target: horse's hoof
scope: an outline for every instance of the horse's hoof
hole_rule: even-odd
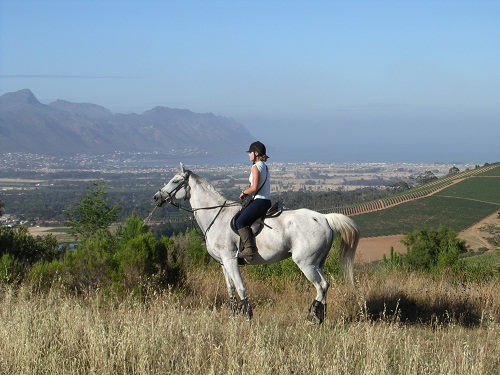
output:
[[[313,314],[308,314],[306,318],[306,322],[312,325],[319,325],[323,323],[323,320],[319,317]]]
[[[246,321],[250,321],[252,319],[253,315],[253,311],[251,305],[245,300],[243,300],[242,303],[242,313]]]
[[[308,311],[308,314],[306,319],[311,323],[316,324],[322,324],[324,320],[326,307],[323,303],[316,300],[314,300]]]
[[[253,311],[251,306],[249,304],[246,308],[244,307],[242,312],[244,317],[246,321],[250,321],[252,319],[253,315]]]

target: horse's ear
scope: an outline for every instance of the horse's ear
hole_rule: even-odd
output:
[[[184,165],[181,161],[180,166],[181,173],[185,173]]]

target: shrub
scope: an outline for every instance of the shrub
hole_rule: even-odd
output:
[[[141,219],[133,215],[126,220],[125,226],[119,226],[114,234],[104,229],[99,231],[95,234],[84,238],[83,242],[73,250],[67,250],[62,260],[49,262],[40,262],[33,267],[29,275],[30,280],[43,288],[50,287],[54,281],[59,282],[69,289],[82,292],[89,289],[102,288],[116,292],[128,292],[133,291],[140,294],[148,287],[161,288],[168,286],[181,286],[184,280],[186,268],[201,264],[206,261],[208,256],[201,239],[194,230],[171,238],[163,237],[157,239]]]
[[[343,272],[341,268],[339,257],[339,252],[341,239],[340,237],[336,237],[332,245],[332,248],[329,253],[325,262],[324,268],[324,272],[328,279],[328,275],[329,277],[339,278],[343,277]]]
[[[439,271],[445,268],[451,268],[457,263],[460,254],[468,252],[464,241],[459,239],[456,233],[452,229],[442,226],[437,229],[416,229],[411,233],[407,233],[401,242],[407,246],[407,253],[404,258],[405,262],[411,269],[429,271]]]
[[[205,264],[211,260],[211,258],[207,252],[202,240],[195,229],[187,230],[182,234],[171,236],[170,241],[166,241],[166,245],[169,261],[169,263],[176,264],[190,265],[199,264]]]
[[[152,233],[144,233],[131,238],[121,246],[115,257],[118,268],[117,273],[119,281],[124,285],[125,289],[129,290],[142,287],[147,277],[155,275],[161,267],[158,261],[160,256],[156,253],[159,248],[156,245],[157,242]]]
[[[167,270],[166,281],[167,285],[178,286],[182,285],[185,279],[187,268],[201,266],[209,263],[212,259],[209,255],[203,243],[203,241],[194,228],[193,230],[186,230],[185,233],[167,237],[162,236],[159,240],[158,246],[164,249],[165,259],[165,265]]]
[[[15,229],[7,227],[0,226],[0,255],[4,254],[8,254],[21,262],[26,266],[30,266],[41,260],[46,261],[50,261],[54,259],[59,255],[57,246],[58,246],[56,237],[50,234],[41,238],[40,236],[34,237],[29,234],[27,227],[22,226]]]
[[[250,266],[248,267],[247,272],[250,277],[257,280],[263,280],[271,278],[282,278],[284,282],[289,279],[299,277],[302,275],[301,271],[291,258],[288,258],[277,263],[269,264],[268,265]]]
[[[116,232],[117,237],[120,239],[120,243],[123,244],[127,243],[128,241],[141,235],[149,232],[149,226],[145,225],[143,220],[134,214],[133,214],[128,218],[126,220],[124,226],[119,225]]]
[[[73,251],[67,250],[63,263],[63,274],[62,281],[70,287],[79,290],[85,290],[89,288],[94,288],[108,286],[116,275],[116,265],[113,256],[117,252],[118,245],[116,237],[105,231],[102,231],[87,239]]]
[[[500,279],[500,252],[496,251],[492,252],[483,252],[479,254],[474,254],[474,253],[466,258],[460,259],[453,268],[454,274],[453,272],[454,279],[458,282],[476,282],[480,284]]]

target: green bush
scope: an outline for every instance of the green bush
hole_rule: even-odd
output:
[[[324,272],[327,277],[330,276],[336,278],[343,277],[343,272],[341,268],[339,257],[339,252],[341,239],[340,237],[336,237],[332,245],[332,248],[329,253],[325,262],[324,268]]]
[[[56,237],[50,234],[41,238],[40,236],[34,237],[29,234],[27,227],[22,226],[15,229],[3,226],[0,226],[0,255],[7,254],[18,260],[28,267],[39,261],[50,261],[56,258],[59,254],[58,249],[58,245]]]
[[[180,234],[169,237],[169,240],[165,240],[165,245],[167,249],[169,264],[196,265],[205,264],[211,260],[211,258],[207,252],[202,239],[199,235],[196,230],[192,229],[193,230],[187,230],[182,234]]]
[[[68,218],[68,224],[70,227],[70,233],[80,238],[86,238],[96,234],[100,231],[108,229],[111,224],[117,219],[120,208],[118,204],[110,206],[106,198],[106,182],[102,179],[98,179],[87,185],[88,193],[78,202],[73,206],[66,210],[65,213]]]
[[[291,258],[289,258],[280,262],[266,265],[253,266],[249,266],[246,272],[252,278],[256,280],[265,280],[271,278],[281,278],[285,281],[290,278],[294,278],[299,277],[302,275],[301,271]]]
[[[459,283],[472,282],[479,283],[479,284],[491,282],[494,279],[499,277],[500,273],[500,266],[487,266],[476,264],[468,264],[463,260],[461,260],[455,264],[451,270],[454,281]]]
[[[407,253],[404,258],[405,264],[412,269],[416,270],[437,272],[447,268],[451,268],[458,262],[460,254],[468,252],[464,241],[459,239],[456,233],[452,229],[442,226],[437,229],[416,229],[411,233],[407,233],[401,242],[407,246]]]
[[[492,252],[488,252],[474,253],[471,255],[461,259],[457,263],[453,268],[454,274],[453,273],[454,279],[458,282],[469,282],[486,283],[496,279],[496,281],[500,279],[500,251],[494,251]]]
[[[121,244],[127,243],[128,241],[141,235],[149,232],[149,227],[145,224],[143,220],[134,214],[125,220],[125,226],[119,225],[117,229],[116,234],[119,239]]]
[[[101,231],[95,235],[86,239],[82,244],[73,250],[67,251],[63,261],[63,269],[62,282],[72,289],[81,290],[86,290],[90,288],[104,287],[108,287],[113,279],[116,277],[117,271],[116,263],[113,256],[118,250],[118,242],[116,237],[108,232]]]
[[[159,261],[159,254],[156,253],[160,248],[156,246],[157,242],[152,233],[145,233],[129,239],[126,243],[122,244],[115,256],[116,263],[118,267],[117,273],[119,281],[128,290],[140,288],[145,284],[147,278],[156,274],[160,271],[161,267]]]
[[[195,229],[187,230],[183,233],[169,237],[162,236],[159,240],[159,245],[164,249],[166,270],[168,270],[165,282],[169,285],[182,285],[185,279],[187,269],[202,266],[207,264],[212,260],[207,251],[202,239]]]
[[[54,282],[58,282],[70,290],[83,291],[94,288],[99,288],[115,292],[134,292],[140,294],[147,288],[165,288],[169,286],[180,286],[184,282],[186,268],[200,265],[208,261],[208,256],[202,241],[196,231],[192,230],[176,236],[156,238],[142,220],[133,214],[123,226],[119,226],[114,234],[106,230],[101,230],[94,234],[83,239],[82,243],[74,249],[66,251],[61,260],[54,260],[50,262],[42,261],[33,266],[29,274],[29,279],[41,288],[50,287]]]

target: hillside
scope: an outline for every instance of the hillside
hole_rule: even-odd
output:
[[[74,103],[58,100],[48,105],[40,103],[30,90],[26,89],[0,96],[0,151],[5,152],[20,152],[51,155],[84,153],[91,154],[110,154],[117,151],[128,152],[169,152],[173,154],[229,156],[240,153],[253,139],[248,130],[234,120],[209,113],[197,114],[185,109],[175,109],[164,107],[156,107],[141,114],[114,114],[106,108],[94,104],[82,103]]]
[[[447,226],[458,232],[463,231],[496,212],[500,212],[500,163],[495,163],[484,167],[453,174],[402,193],[367,203],[346,207],[340,207],[335,210],[354,217],[362,228],[363,237],[385,236],[405,233],[419,227],[437,227],[441,225]]]

